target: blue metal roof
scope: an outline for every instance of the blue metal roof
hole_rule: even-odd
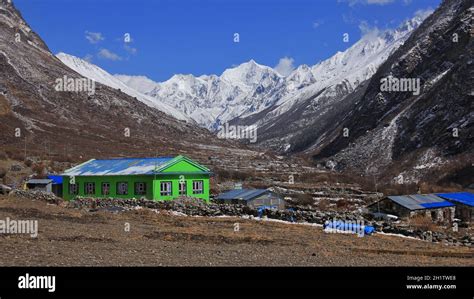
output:
[[[474,194],[469,192],[459,192],[455,193],[444,193],[436,194],[439,196],[446,199],[450,200],[470,206],[474,206]]]
[[[415,195],[392,196],[388,196],[388,198],[397,203],[403,206],[408,209],[413,210],[425,209],[451,207],[455,205],[433,194],[413,194]]]
[[[156,158],[125,158],[109,159],[97,160],[93,159],[65,171],[62,175],[65,176],[92,176],[115,175],[149,175],[154,174],[154,170],[164,165],[174,159],[174,157],[160,157]]]
[[[217,199],[224,200],[238,199],[246,201],[250,200],[263,194],[270,191],[264,189],[234,189],[236,190],[231,190],[223,193],[218,196]]]
[[[63,182],[63,177],[59,175],[48,175],[47,177],[53,181],[53,184],[62,184]]]

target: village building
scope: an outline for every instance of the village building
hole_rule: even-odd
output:
[[[30,179],[26,181],[25,186],[27,190],[38,191],[48,192],[52,192],[53,180],[48,178],[49,179]]]
[[[61,175],[63,179],[63,197],[68,200],[73,199],[78,196],[84,197],[107,198],[144,198],[152,200],[171,200],[182,196],[199,198],[209,202],[210,178],[211,173],[208,168],[182,155],[174,157],[142,158],[124,158],[97,160],[93,159],[67,170]]]
[[[285,203],[283,199],[277,194],[273,192],[266,189],[235,189],[223,193],[219,195],[216,199],[217,203],[228,204],[242,204],[254,208],[285,209]]]
[[[458,192],[456,193],[445,193],[437,194],[438,196],[447,200],[451,202],[456,205],[456,210],[455,217],[465,222],[474,222],[474,194],[469,192]]]
[[[455,205],[452,203],[434,194],[413,194],[415,195],[388,196],[368,206],[368,210],[374,213],[383,213],[395,215],[401,218],[407,219],[417,215],[424,215],[436,222],[451,222],[454,220],[455,212]]]

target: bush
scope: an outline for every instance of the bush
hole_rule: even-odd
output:
[[[431,218],[425,215],[417,215],[411,218],[410,219],[410,226],[411,226],[415,229],[419,229],[425,231],[434,231],[436,227]]]
[[[36,173],[36,177],[39,178],[44,178],[46,175],[46,167],[42,164],[35,164],[32,168],[32,170]]]

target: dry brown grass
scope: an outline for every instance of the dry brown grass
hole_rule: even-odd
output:
[[[8,157],[6,153],[4,151],[0,151],[0,160],[3,160],[4,161],[8,159]]]
[[[415,229],[418,229],[426,231],[435,231],[437,227],[436,226],[433,222],[431,218],[426,216],[427,215],[417,215],[411,218],[410,219],[410,226]]]

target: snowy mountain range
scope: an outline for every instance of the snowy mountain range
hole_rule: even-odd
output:
[[[181,120],[189,121],[190,119],[184,114],[175,108],[161,101],[140,92],[135,89],[130,87],[120,80],[99,67],[84,60],[64,53],[58,53],[56,56],[61,62],[81,75],[85,77],[115,89],[118,89],[132,97],[136,98],[140,101],[149,106]]]
[[[92,79],[136,98],[147,105],[182,120],[194,122],[203,127],[215,132],[225,123],[254,126],[258,128],[258,144],[281,152],[298,151],[296,143],[301,143],[297,135],[305,128],[323,120],[325,115],[331,107],[340,103],[345,96],[353,92],[359,85],[372,77],[380,66],[395,50],[399,48],[416,28],[421,24],[428,14],[424,13],[402,23],[398,28],[380,31],[376,29],[366,32],[360,40],[343,52],[338,52],[328,59],[313,66],[301,65],[285,77],[272,68],[259,64],[252,60],[224,71],[220,76],[212,75],[197,76],[178,74],[163,82],[156,82],[144,76],[112,75],[101,68],[79,58],[61,52],[56,56],[67,66],[85,77]]]
[[[154,84],[153,89],[149,78],[119,75],[115,76],[126,84],[156,99],[173,106],[202,126],[214,131],[219,125],[236,117],[260,111],[274,104],[276,91],[284,85],[284,78],[271,68],[256,63],[252,60],[236,67],[225,70],[221,76],[213,75],[207,75],[196,77],[192,75],[176,75],[164,82]]]
[[[244,63],[236,67],[225,70],[220,76],[214,75],[197,76],[177,74],[165,82],[155,82],[143,76],[115,75],[115,78],[139,92],[175,108],[202,126],[214,131],[222,124],[237,119],[244,119],[263,111],[267,111],[266,116],[251,124],[261,125],[288,110],[301,99],[314,94],[323,89],[343,83],[349,92],[353,90],[362,82],[370,78],[375,72],[378,66],[386,60],[388,56],[402,44],[413,30],[422,22],[426,15],[417,15],[412,19],[405,22],[397,29],[382,31],[374,30],[366,34],[356,43],[344,52],[339,52],[330,58],[313,66],[301,65],[285,78],[272,68],[257,63],[253,60]],[[334,93],[336,90],[328,90],[327,93]]]

